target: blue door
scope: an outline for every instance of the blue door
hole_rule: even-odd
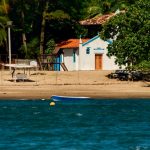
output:
[[[60,71],[60,63],[62,62],[62,58],[60,54],[59,57],[58,55],[55,59],[55,63],[57,64],[54,64],[54,71]]]

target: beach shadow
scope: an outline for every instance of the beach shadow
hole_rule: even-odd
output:
[[[36,82],[34,80],[26,79],[17,79],[16,82]],[[14,82],[15,82],[15,80],[12,79],[10,80],[7,81]]]
[[[33,73],[30,75],[46,75],[46,73]]]

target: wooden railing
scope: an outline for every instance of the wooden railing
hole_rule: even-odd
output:
[[[64,71],[68,71],[68,70],[65,64],[63,63],[61,63],[61,67],[62,67]]]

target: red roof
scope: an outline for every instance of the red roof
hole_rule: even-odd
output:
[[[58,49],[67,49],[78,48],[79,46],[80,39],[69,39],[66,41],[62,41],[61,43],[57,44],[56,49],[55,47],[54,53],[56,53],[60,50]],[[84,43],[88,41],[90,39],[82,39],[82,43]]]
[[[112,17],[118,14],[116,13],[109,13],[111,14],[107,14],[100,16],[96,16],[90,19],[83,20],[79,22],[81,25],[98,25],[103,24]],[[121,11],[119,12],[121,13],[125,13],[125,11],[123,10]]]
[[[79,39],[70,39],[66,41],[63,41],[57,45],[57,47],[62,48],[78,48],[79,46],[79,41],[80,43]],[[82,43],[86,42],[90,39],[82,39]]]

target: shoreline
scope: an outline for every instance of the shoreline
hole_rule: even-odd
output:
[[[51,99],[49,98],[53,95],[67,96],[84,97],[88,97],[96,99],[141,99],[150,99],[150,92],[148,87],[141,87],[137,92],[134,90],[128,90],[127,87],[129,86],[128,84],[119,86],[117,89],[115,84],[114,86],[113,84],[111,85],[93,85],[89,87],[86,86],[88,85],[61,85],[63,86],[58,85],[54,85],[48,86],[50,85],[40,86],[26,86],[22,88],[19,88],[23,86],[7,87],[9,86],[0,87],[0,100],[5,99]]]
[[[119,81],[115,79],[109,79],[105,76],[112,71],[78,71],[66,72],[38,71],[38,75],[32,74],[35,72],[30,72],[31,75],[29,76],[30,80],[35,82],[10,82],[11,76],[9,72],[5,71],[6,72],[1,72],[0,87],[0,100],[7,99],[50,99],[51,95],[69,96],[84,97],[88,97],[96,99],[128,99],[126,98],[135,99],[150,99],[150,87],[147,87],[150,83],[148,83],[140,81],[136,82],[130,81]]]

